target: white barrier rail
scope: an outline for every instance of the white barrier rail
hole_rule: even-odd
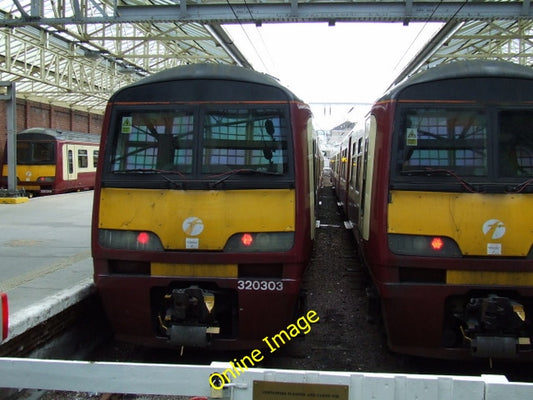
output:
[[[0,358],[0,388],[57,390],[68,391],[110,393],[195,396],[214,397],[239,400],[252,399],[270,400],[301,399],[325,400],[329,399],[376,400],[499,400],[503,399],[526,400],[533,399],[533,383],[510,383],[503,375],[483,375],[479,377],[394,374],[382,373],[364,373],[282,370],[254,368],[243,370],[221,389],[215,390],[209,380],[212,373],[224,374],[230,366],[226,363],[213,363],[209,366],[71,361],[11,358]]]

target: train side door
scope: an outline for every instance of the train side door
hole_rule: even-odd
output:
[[[77,168],[76,157],[76,150],[74,145],[67,144],[62,148],[64,149],[63,154],[63,181],[69,181],[76,180],[78,172]]]
[[[359,205],[358,203],[359,189],[357,183],[357,174],[360,169],[360,156],[359,158],[361,138],[354,132],[350,140],[349,169],[349,176],[347,177],[348,185],[347,208],[347,216],[352,227],[356,225],[358,221],[358,209]]]

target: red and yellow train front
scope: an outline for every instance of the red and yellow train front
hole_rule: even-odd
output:
[[[114,113],[108,112],[107,121],[112,128],[103,145],[106,153],[95,192],[93,223],[93,250],[96,284],[117,339],[153,346],[171,347],[186,346],[243,349],[263,346],[262,338],[278,332],[292,322],[300,302],[302,275],[310,257],[314,223],[312,171],[313,163],[309,109],[300,104],[280,101],[267,103],[247,102],[234,103],[166,104],[141,107],[127,103],[113,105]]]
[[[388,328],[392,346],[402,352],[447,357],[464,357],[466,353],[477,357],[510,358],[531,356],[531,323],[530,316],[533,311],[533,254],[532,250],[533,234],[530,223],[533,211],[533,194],[456,193],[415,191],[392,191],[388,212],[388,246],[392,254],[388,260],[398,267],[394,271],[396,284],[383,284],[383,307],[389,321]]]
[[[56,181],[58,152],[58,144],[56,140],[45,135],[34,133],[23,133],[17,134],[17,190],[24,190],[29,193],[51,193]],[[8,168],[7,161],[2,167],[2,181],[7,185]]]
[[[396,101],[384,100],[373,109],[374,124],[369,137],[370,148],[368,180],[373,189],[368,195],[362,232],[366,258],[379,294],[390,347],[395,351],[416,355],[447,358],[481,357],[496,358],[532,358],[533,322],[533,168],[533,110],[529,105],[532,81],[471,78],[428,83],[403,90]],[[490,93],[478,88],[491,87]]]
[[[303,226],[296,226],[296,193],[293,189],[180,191],[158,190],[140,190],[105,188],[100,192],[98,242],[102,247],[128,250],[124,251],[102,251],[106,259],[95,259],[97,270],[97,283],[104,302],[108,303],[109,317],[120,339],[141,340],[151,345],[166,344],[197,346],[223,341],[220,347],[247,347],[258,344],[258,340],[285,327],[293,318],[300,290],[301,276],[307,260],[300,255],[305,244],[295,233],[304,230]]]
[[[24,190],[30,193],[53,193],[51,188],[55,180],[56,170],[56,164],[51,164],[47,165],[17,165],[17,190]],[[7,181],[8,172],[7,165],[4,165],[2,174],[3,180]],[[50,188],[47,192],[48,187]]]

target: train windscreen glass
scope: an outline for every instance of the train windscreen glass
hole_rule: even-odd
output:
[[[533,110],[504,110],[499,113],[498,118],[498,126],[499,130],[498,143],[498,172],[500,177],[533,177]]]
[[[118,116],[118,126],[116,130],[116,145],[111,167],[112,171],[175,170],[186,174],[192,172],[193,121],[194,121],[193,113],[186,110],[168,110],[147,112],[145,111],[125,112]]]
[[[471,110],[435,109],[407,109],[403,116],[403,125],[400,130],[398,146],[398,170],[401,175],[415,175],[433,170],[452,171],[463,176],[487,176],[488,172],[487,151],[487,116],[482,112]]]
[[[53,142],[40,142],[18,141],[17,144],[17,163],[21,165],[55,165],[55,148]]]
[[[203,147],[201,172],[205,174],[223,173],[230,169],[242,169],[282,174],[287,171],[287,141],[283,134],[286,130],[285,120],[280,112],[274,109],[256,109],[243,108],[239,109],[220,109],[208,110],[205,114],[203,129]]]
[[[403,107],[400,112],[401,118],[396,130],[395,143],[397,150],[392,156],[393,169],[391,179],[393,183],[409,189],[406,185],[415,185],[412,189],[418,189],[421,185],[427,187],[438,186],[444,190],[443,184],[456,185],[463,190],[474,191],[487,190],[487,184],[491,184],[498,191],[512,190],[504,185],[520,183],[533,178],[533,109],[499,109],[492,107],[485,109],[471,109]],[[477,187],[475,184],[486,185]]]
[[[195,111],[174,109],[153,111],[141,110],[131,110],[123,111],[117,115],[113,153],[111,157],[110,171],[118,173],[151,172],[166,172],[203,179],[216,179],[217,174],[226,174],[235,172],[260,173],[282,175],[288,172],[288,148],[286,110],[274,108],[240,107],[203,107]]]

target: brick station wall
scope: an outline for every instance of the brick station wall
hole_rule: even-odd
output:
[[[100,134],[103,120],[103,115],[54,106],[49,104],[38,103],[21,99],[17,99],[16,113],[17,123],[16,131],[19,132],[27,128],[42,127],[86,133]],[[7,136],[6,103],[0,100],[0,165],[3,160]]]

